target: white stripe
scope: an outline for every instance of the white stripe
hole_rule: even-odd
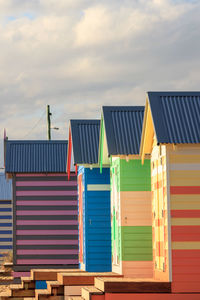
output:
[[[1,234],[1,238],[12,238],[13,237],[12,234]]]
[[[11,244],[11,247],[13,243],[11,242],[1,242],[0,240],[0,246],[8,246],[9,245],[10,246]],[[13,236],[9,237],[12,238],[12,237]],[[5,249],[0,249],[3,250]],[[11,250],[10,248],[9,250]]]
[[[0,210],[0,216],[12,216],[12,212],[1,212]]]
[[[170,170],[189,170],[187,171],[192,170],[200,170],[200,164],[198,163],[192,163],[184,164],[180,164],[176,163],[178,164],[170,164]]]
[[[12,226],[6,227],[1,227],[0,225],[0,231],[3,231],[12,230]]]
[[[12,208],[12,204],[1,204],[1,201],[0,203],[0,208]]]
[[[110,184],[88,184],[87,186],[87,190],[90,191],[110,191]]]
[[[12,219],[0,219],[0,225],[1,227],[1,223],[12,223]]]
[[[11,249],[0,249],[0,253],[2,254],[3,252],[5,254],[13,250]]]

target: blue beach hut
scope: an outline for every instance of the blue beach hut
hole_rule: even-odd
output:
[[[101,174],[98,164],[98,152],[99,142],[100,120],[70,120],[69,133],[68,155],[67,170],[69,175],[75,166],[77,172],[78,188],[79,214],[79,258],[80,268],[86,271],[93,272],[106,272],[111,271],[111,231],[110,208],[110,171],[109,167],[104,166]]]

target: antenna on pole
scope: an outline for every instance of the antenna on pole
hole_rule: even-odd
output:
[[[47,105],[47,132],[48,140],[51,140],[51,117],[52,113],[50,111],[50,107],[51,106]]]

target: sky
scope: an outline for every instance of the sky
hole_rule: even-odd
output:
[[[189,0],[64,0],[0,0],[0,133],[3,138],[3,128],[5,128],[9,139],[47,139],[46,105],[50,104],[52,115],[52,125],[60,128],[52,131],[52,139],[68,139],[68,124],[70,119],[85,118],[100,118],[102,105],[144,105],[146,91],[171,90],[200,90],[200,1]],[[3,150],[1,137],[0,152],[0,168],[3,161]]]

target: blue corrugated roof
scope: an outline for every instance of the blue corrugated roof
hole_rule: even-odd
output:
[[[144,113],[144,106],[103,106],[102,110],[103,114],[107,142],[108,150],[108,155],[124,155],[139,154],[140,141],[141,137],[142,129],[142,125]]]
[[[11,179],[7,180],[4,173],[0,173],[0,200],[11,200],[12,198],[12,181]]]
[[[200,92],[147,92],[154,125],[155,130],[158,143],[200,143]]]
[[[98,163],[98,156],[99,138],[100,124],[100,120],[70,120],[70,124],[72,137],[72,141],[74,161],[75,164],[94,164]]]
[[[9,140],[6,143],[6,154],[5,171],[8,173],[15,173],[20,172],[24,173],[27,172],[35,173],[39,172],[58,173],[66,173],[67,151],[68,141],[55,140],[53,141],[42,141],[34,140],[29,141]]]

